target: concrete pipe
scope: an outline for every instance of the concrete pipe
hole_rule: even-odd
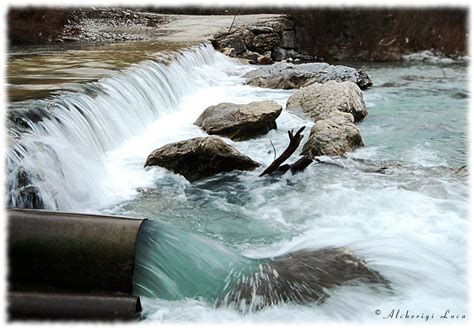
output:
[[[140,227],[144,220],[106,216],[67,213],[25,209],[9,209],[8,213],[9,221],[8,229],[9,285],[10,291],[53,290],[79,292],[101,291],[132,294],[132,279],[134,270],[135,252],[135,245]]]
[[[83,321],[98,320],[102,321],[119,320],[133,320],[137,318],[141,310],[141,306],[139,298],[133,295],[93,294],[77,294],[55,293],[31,292],[9,292],[8,297],[8,312],[10,321],[25,320],[79,320]]]

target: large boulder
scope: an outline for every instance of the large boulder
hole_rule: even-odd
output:
[[[149,155],[144,166],[161,166],[175,173],[183,175],[187,180],[192,181],[211,176],[221,172],[227,172],[235,170],[252,170],[258,167],[259,163],[244,155],[218,137],[212,136],[208,137],[200,137],[169,144],[155,150]]]
[[[356,84],[348,81],[339,83],[340,82],[330,81],[322,84],[316,83],[298,90],[288,98],[286,109],[291,112],[299,113],[311,119],[315,122],[326,117],[330,113],[336,110],[352,114],[356,122],[361,120],[367,115],[367,111],[362,92]]]
[[[347,152],[363,146],[362,138],[359,130],[353,122],[353,117],[351,114],[335,111],[330,113],[326,119],[317,121],[311,130],[309,138],[303,147],[302,155],[305,155],[310,157],[326,155],[329,156],[341,156]]]
[[[233,140],[246,140],[256,136],[265,134],[272,129],[276,129],[277,125],[275,121],[282,111],[282,106],[274,101],[259,101],[245,104],[221,103],[217,105],[209,107],[201,114],[194,124],[200,127],[209,134],[219,135],[231,138]]]
[[[372,85],[372,82],[366,73],[360,70],[359,71],[354,68],[340,65],[333,66],[326,63],[309,63],[296,65],[295,64],[280,62],[270,66],[262,67],[249,72],[244,75],[247,84],[260,87],[278,89],[291,89],[300,88],[315,83],[322,83],[333,80],[338,82],[349,81],[356,83],[362,90]]]
[[[246,276],[242,277],[239,272],[230,276],[229,280],[235,283],[222,299],[218,301],[218,306],[227,305],[243,312],[260,310],[266,307],[284,303],[292,303],[303,304],[312,303],[321,304],[333,293],[329,292],[343,285],[365,285],[384,291],[391,290],[390,282],[377,271],[369,267],[366,261],[358,257],[349,248],[325,248],[320,250],[305,249],[276,257],[270,260],[263,259],[255,270],[250,271]]]

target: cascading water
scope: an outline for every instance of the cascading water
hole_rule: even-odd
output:
[[[18,186],[18,175],[26,171],[46,208],[74,211],[93,210],[118,201],[110,198],[106,179],[108,175],[106,159],[107,152],[116,148],[126,140],[138,134],[152,122],[157,120],[163,113],[174,111],[182,98],[200,88],[211,85],[223,77],[224,73],[210,68],[221,55],[215,52],[210,44],[193,50],[185,51],[169,64],[152,61],[147,61],[133,66],[85,87],[83,92],[69,93],[49,100],[46,104],[49,115],[38,123],[28,122],[30,130],[21,136],[20,140],[8,151],[9,203],[11,207],[28,207],[32,205],[22,201]],[[219,59],[225,65],[225,60]]]
[[[214,241],[176,229],[169,225],[156,222],[145,222],[141,230],[137,244],[136,265],[134,276],[135,293],[141,295],[169,300],[178,300],[188,298],[200,298],[209,300],[211,304],[215,302],[227,292],[231,286],[230,278],[233,272],[244,274],[259,265],[259,261],[246,258]]]
[[[468,100],[466,66],[456,64],[444,66],[419,64],[401,65],[367,65],[375,87],[363,92],[370,115],[358,124],[366,146],[341,158],[321,158],[328,164],[312,164],[300,175],[287,174],[277,178],[257,178],[259,172],[231,172],[190,183],[180,176],[158,167],[143,169],[144,160],[151,151],[167,143],[206,135],[193,123],[206,107],[222,102],[246,103],[259,100],[274,100],[284,106],[293,90],[270,90],[243,85],[241,75],[252,68],[217,53],[209,46],[185,51],[169,63],[146,61],[72,92],[34,103],[45,111],[41,122],[29,121],[29,128],[7,152],[9,206],[31,206],[41,201],[47,209],[147,217],[154,221],[140,237],[135,280],[135,291],[142,296],[146,320],[177,321],[278,321],[295,322],[349,320],[399,323],[388,316],[394,310],[422,316],[405,322],[433,320],[456,322],[439,318],[448,310],[455,315],[467,315],[467,262],[469,192],[464,167],[467,163],[466,117]],[[318,250],[347,247],[390,282],[391,292],[380,292],[365,284],[345,285],[326,291],[329,296],[322,304],[282,303],[245,315],[231,307],[215,307],[219,300],[228,293],[235,273],[255,273],[261,261],[308,249]],[[313,124],[284,110],[277,120],[278,128],[259,138],[240,142],[226,141],[265,167],[274,159],[271,142],[279,153],[288,145],[287,130]],[[22,191],[29,183],[37,189],[40,200],[22,197]]]
[[[133,280],[135,293],[147,297],[173,301],[189,299],[198,299],[212,306],[234,308],[244,313],[263,309],[267,307],[285,303],[302,304],[323,302],[328,295],[327,289],[345,285],[370,285],[384,291],[390,290],[390,283],[378,273],[370,269],[347,249],[328,248],[317,251],[306,249],[272,258],[252,258],[246,257],[216,242],[156,221],[146,221],[142,225],[137,243],[136,260]]]

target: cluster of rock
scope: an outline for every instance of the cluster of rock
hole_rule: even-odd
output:
[[[145,166],[160,166],[183,176],[191,182],[196,180],[214,175],[221,172],[227,172],[235,170],[253,170],[261,165],[243,154],[220,138],[216,136],[209,136],[190,139],[166,145],[152,152],[146,160]],[[223,136],[236,141],[247,140],[265,134],[272,129],[277,129],[276,120],[283,108],[273,101],[259,101],[246,104],[223,103],[208,107],[196,121],[195,125],[199,126],[209,134]]]
[[[317,63],[294,65],[286,63],[276,63],[270,66],[258,68],[246,75],[247,83],[264,87],[289,89],[298,88],[289,98],[286,105],[288,111],[314,122],[308,139],[304,146],[301,154],[307,160],[305,168],[315,156],[339,156],[364,145],[359,129],[354,125],[368,115],[361,89],[369,87],[372,83],[366,73],[349,67]],[[145,166],[160,166],[182,175],[190,182],[219,173],[235,170],[252,170],[261,165],[240,152],[217,136],[229,138],[234,141],[241,141],[257,137],[277,128],[276,120],[282,111],[282,106],[275,102],[266,100],[244,104],[222,103],[206,108],[194,123],[212,136],[201,138],[195,138],[166,145],[152,152],[146,160]]]
[[[302,154],[311,158],[324,155],[339,156],[364,145],[359,130],[353,122],[363,120],[367,113],[362,93],[356,84],[348,81],[342,82],[329,81],[323,84],[317,83],[297,91],[288,99],[287,110],[314,121],[308,141],[304,144]],[[191,182],[203,178],[222,172],[228,172],[234,170],[253,170],[261,165],[229,145],[220,138],[215,136],[208,136],[186,140],[166,145],[152,152],[146,160],[145,166],[160,166],[182,175]],[[210,134],[226,137],[236,141],[245,140],[261,135],[266,134],[269,130],[277,128],[276,120],[283,108],[274,101],[261,101],[242,105],[229,103],[223,103],[207,108],[194,123]]]
[[[293,112],[298,115],[302,116],[315,122],[311,130],[309,138],[303,148],[302,154],[310,157],[326,155],[331,156],[340,156],[363,145],[362,137],[359,130],[353,122],[361,121],[367,115],[367,111],[361,90],[354,82],[347,81],[343,82],[330,81],[322,84],[316,83],[298,90],[288,99],[286,107],[288,111]]]
[[[296,44],[294,25],[293,21],[284,17],[279,17],[270,19],[258,21],[255,25],[249,26],[240,26],[231,31],[215,35],[212,41],[213,46],[228,56],[246,59],[255,64],[271,64],[275,61],[289,60],[297,62],[312,61],[317,59],[313,56],[300,54],[295,50]]]

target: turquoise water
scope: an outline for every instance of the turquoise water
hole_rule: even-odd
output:
[[[433,165],[442,165],[454,167],[466,164],[467,158],[468,133],[467,128],[467,113],[469,93],[466,67],[459,65],[442,66],[428,65],[398,65],[371,69],[371,76],[377,83],[374,88],[366,92],[366,99],[371,110],[370,115],[360,126],[363,131],[366,144],[378,147],[384,159],[397,159],[409,162],[419,160],[420,164]]]
[[[384,315],[394,309],[409,310],[415,313],[443,313],[447,309],[460,314],[467,314],[467,265],[469,193],[467,177],[460,168],[467,164],[467,118],[469,98],[467,67],[457,64],[442,66],[422,64],[368,65],[367,70],[375,85],[363,93],[370,114],[359,125],[366,146],[339,158],[320,157],[324,163],[310,165],[302,174],[257,178],[260,171],[227,173],[190,183],[180,176],[158,167],[143,169],[144,161],[151,151],[168,143],[206,134],[192,123],[206,107],[225,101],[239,103],[261,100],[275,100],[284,106],[293,90],[272,90],[244,86],[241,76],[253,67],[225,57],[208,46],[187,52],[171,64],[142,63],[97,81],[94,95],[69,93],[53,99],[58,109],[59,121],[51,120],[38,124],[20,139],[19,155],[10,155],[9,170],[21,165],[36,173],[35,181],[51,209],[145,217],[159,222],[163,230],[150,228],[138,255],[135,288],[143,298],[145,319],[167,322],[194,321],[268,321],[289,322],[340,321],[377,321],[376,308]],[[379,293],[365,286],[345,286],[329,291],[330,297],[321,305],[282,304],[245,315],[231,308],[215,308],[216,300],[226,289],[226,280],[231,270],[247,270],[260,260],[303,249],[319,249],[327,247],[348,247],[391,282],[394,293]],[[259,138],[240,142],[226,141],[266,167],[274,158],[270,139],[280,154],[288,144],[287,130],[306,125],[304,145],[312,123],[284,111],[277,120],[278,128]],[[289,161],[299,158],[297,152]]]
[[[297,176],[286,175],[281,178],[256,179],[254,173],[228,173],[191,184],[179,177],[157,168],[158,177],[150,193],[120,206],[113,211],[145,216],[205,235],[250,257],[261,258],[304,248],[318,248],[328,246],[348,246],[395,284],[396,296],[381,296],[371,291],[346,288],[334,292],[333,298],[322,306],[314,305],[313,312],[302,306],[279,307],[252,315],[244,320],[297,320],[378,320],[373,314],[375,308],[385,313],[394,308],[408,309],[413,312],[441,312],[446,307],[461,314],[466,312],[467,293],[465,289],[467,264],[468,194],[467,177],[456,170],[467,164],[467,139],[468,80],[465,66],[399,65],[376,65],[368,68],[375,86],[364,93],[370,115],[359,125],[366,146],[342,158],[321,158],[331,164],[314,164]],[[277,121],[279,129],[253,141],[233,143],[238,149],[268,165],[273,158],[269,138],[280,152],[287,146],[286,130],[310,124],[284,111]],[[174,308],[177,304],[151,301],[147,318],[163,320],[235,320],[233,313],[210,308],[202,314],[202,304],[183,299],[177,307],[191,314],[178,314]],[[275,99],[283,105],[291,92],[252,88],[236,85],[231,96],[228,88],[215,87],[213,94],[221,101],[243,102],[260,99]],[[193,126],[190,118],[187,135],[202,135]],[[206,91],[193,99],[207,96]]]

